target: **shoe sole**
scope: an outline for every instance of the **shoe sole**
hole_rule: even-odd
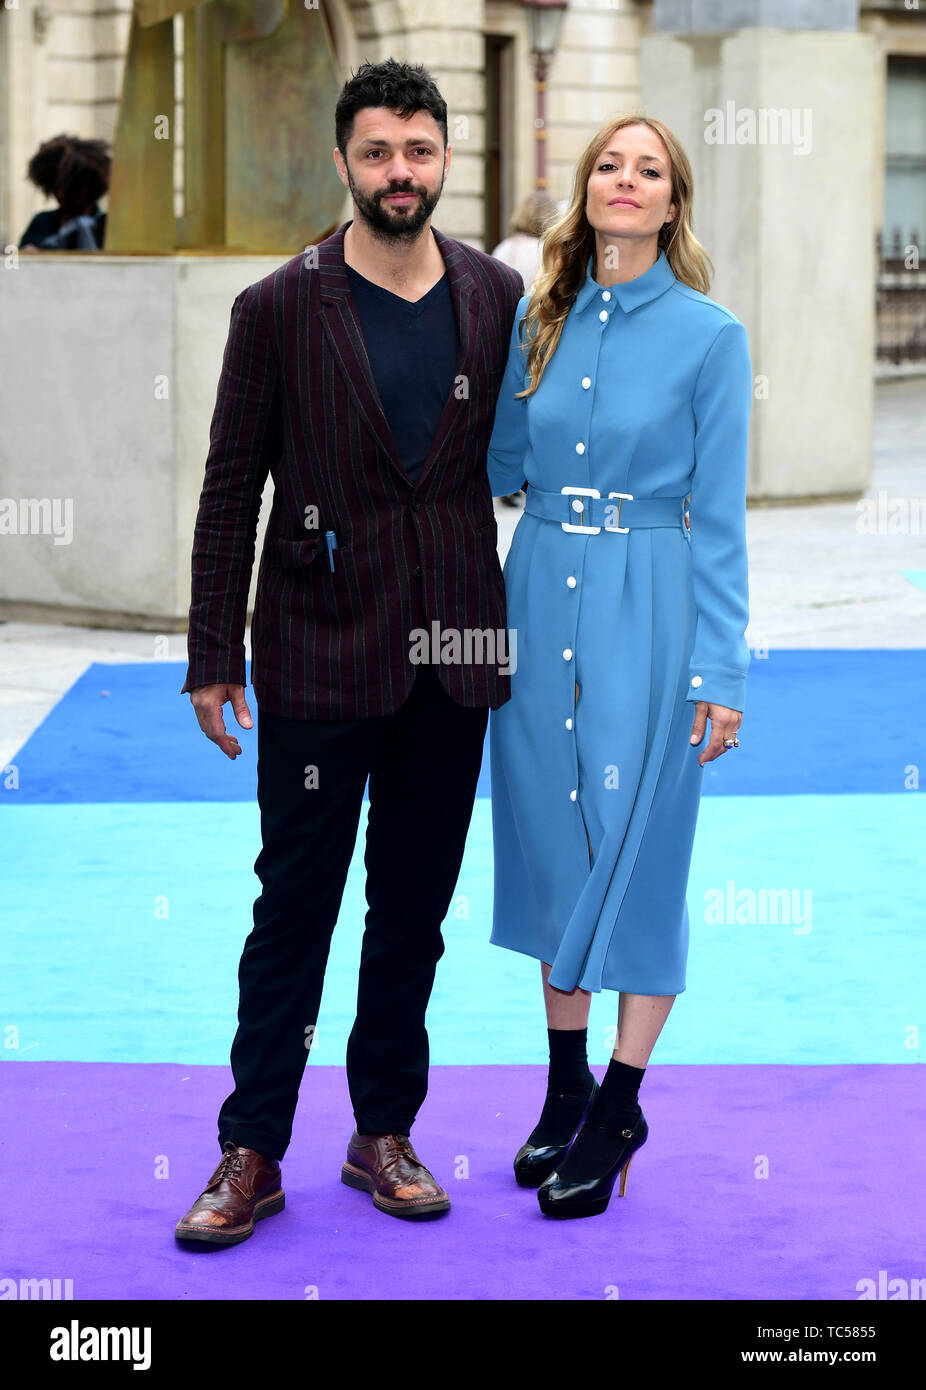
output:
[[[558,1205],[550,1206],[541,1205],[542,1214],[553,1219],[571,1219],[588,1217],[601,1214],[607,1209],[609,1198],[604,1198],[580,1206],[573,1204],[567,1207]]]
[[[546,1171],[542,1171],[535,1176],[526,1177],[516,1172],[516,1182],[519,1187],[535,1189],[540,1187],[546,1179],[555,1169],[555,1164]]]
[[[265,1198],[256,1204],[251,1222],[247,1225],[229,1229],[185,1227],[180,1222],[175,1229],[175,1235],[177,1239],[191,1242],[224,1245],[233,1245],[248,1239],[253,1233],[255,1222],[282,1211],[285,1204],[285,1193],[281,1191]]]
[[[449,1198],[446,1194],[439,1200],[423,1199],[419,1205],[413,1205],[410,1200],[391,1199],[383,1196],[379,1192],[372,1177],[364,1171],[346,1162],[342,1165],[341,1181],[346,1185],[357,1190],[362,1190],[372,1195],[374,1205],[382,1212],[402,1219],[421,1220],[447,1212],[451,1206]]]

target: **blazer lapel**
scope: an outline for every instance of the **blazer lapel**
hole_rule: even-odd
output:
[[[391,463],[407,484],[410,480],[404,468],[378,393],[355,309],[344,262],[343,246],[344,234],[351,222],[347,222],[317,247],[323,327],[335,358],[346,380],[359,412],[386,449]],[[481,299],[476,289],[467,258],[455,240],[432,228],[445,265],[459,336],[459,349],[455,378],[471,376],[481,317]],[[416,485],[423,482],[445,442],[459,412],[467,406],[467,398],[458,398],[455,380],[444,406],[432,444]]]

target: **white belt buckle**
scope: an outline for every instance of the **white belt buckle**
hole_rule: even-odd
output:
[[[609,492],[608,498],[618,498],[617,514],[616,523],[614,526],[605,525],[604,529],[611,532],[628,533],[630,528],[626,527],[621,528],[619,524],[620,518],[621,500],[633,500],[633,495],[620,492]],[[606,508],[606,513],[613,509]]]
[[[561,523],[562,529],[566,532],[592,534],[599,534],[602,527],[587,526],[579,524]],[[561,493],[570,495],[575,494],[597,498],[600,498],[600,490],[593,488],[570,487],[566,486],[561,489]],[[585,509],[581,509],[583,515]]]

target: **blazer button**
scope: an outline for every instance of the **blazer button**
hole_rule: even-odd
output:
[[[420,510],[421,503],[417,500],[413,500],[411,503],[411,509],[416,512]]]
[[[422,572],[421,566],[417,565],[414,570],[414,576],[420,576]]]

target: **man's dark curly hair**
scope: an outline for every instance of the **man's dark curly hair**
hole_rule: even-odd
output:
[[[346,160],[346,147],[353,130],[354,117],[359,110],[371,107],[387,107],[404,119],[421,110],[429,112],[441,130],[445,150],[447,145],[447,106],[429,72],[421,65],[413,66],[390,58],[375,64],[366,61],[345,84],[338,99],[335,112],[336,145]]]
[[[61,134],[42,143],[29,162],[27,172],[29,180],[49,196],[55,197],[64,208],[79,208],[96,202],[108,189],[111,163],[108,143],[103,140],[85,140],[75,136]]]

